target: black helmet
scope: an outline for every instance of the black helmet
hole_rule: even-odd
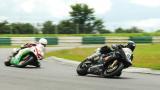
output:
[[[133,52],[136,46],[135,42],[131,41],[128,41],[127,45],[128,49],[129,47]]]
[[[101,47],[100,51],[102,54],[106,54],[111,52],[111,48],[110,47],[106,45],[106,46]]]

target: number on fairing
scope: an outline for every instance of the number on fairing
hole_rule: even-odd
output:
[[[131,49],[127,48],[123,48],[123,50],[128,60],[131,61],[131,57],[132,53]]]

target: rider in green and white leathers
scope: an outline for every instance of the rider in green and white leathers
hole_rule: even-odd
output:
[[[20,63],[22,58],[25,58],[23,57],[30,53],[34,54],[36,56],[37,60],[42,60],[44,57],[45,47],[47,44],[47,40],[43,38],[41,38],[38,43],[28,43],[24,45],[19,49],[18,50],[14,50],[14,52],[13,53],[7,61],[5,61],[5,65],[8,66],[13,65],[18,66]]]

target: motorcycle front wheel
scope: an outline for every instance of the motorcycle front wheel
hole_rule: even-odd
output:
[[[124,64],[123,63],[116,60],[109,62],[108,63],[105,67],[105,69],[103,75],[105,77],[109,77],[120,76],[122,71],[124,67]]]
[[[10,60],[11,62],[11,57],[12,56],[8,57],[6,61],[4,61],[4,65],[7,66],[11,66]]]
[[[10,61],[6,61],[4,62],[5,66],[10,66],[11,65]]]
[[[88,71],[87,73],[89,66],[88,68],[88,64],[86,62],[89,60],[85,60],[81,62],[78,66],[76,70],[78,75],[83,76],[87,75]]]

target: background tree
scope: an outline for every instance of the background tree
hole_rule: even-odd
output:
[[[55,32],[55,25],[52,24],[52,21],[47,21],[43,23],[42,33],[45,34],[54,34]]]
[[[30,34],[37,33],[37,31],[33,25],[29,23],[12,23],[10,27],[11,29],[11,33],[18,34]]]
[[[89,21],[94,20],[95,17],[93,15],[94,12],[92,8],[91,9],[85,4],[75,4],[77,5],[72,5],[71,7],[72,11],[70,13],[71,18],[72,17],[71,21],[72,19],[74,23],[79,24],[79,27],[80,33],[85,33],[85,30],[86,22],[91,22]]]
[[[125,33],[126,32],[123,28],[119,27],[120,28],[115,29],[115,33]]]
[[[110,30],[104,29],[102,29],[98,31],[102,34],[111,33],[112,33]]]
[[[62,34],[72,34],[76,33],[76,28],[77,28],[76,24],[69,20],[64,20],[60,22],[58,26],[58,28],[59,32],[57,33]]]
[[[145,30],[140,29],[136,27],[132,27],[128,29],[124,29],[120,27],[120,28],[115,29],[115,33],[141,33]]]
[[[80,33],[91,33],[95,30],[99,30],[98,31],[102,29],[104,29],[103,22],[103,21],[99,19],[96,19],[95,15],[94,17],[94,11],[91,7],[90,9],[86,4],[75,4],[77,5],[72,5],[71,7],[72,11],[70,13],[71,18],[72,16],[71,20],[73,23],[78,25],[79,34]]]
[[[94,20],[92,28],[93,26],[93,28],[91,29],[99,31],[99,33],[103,33],[101,34],[106,33],[111,33],[111,31],[110,30],[106,30],[104,25],[103,24],[104,22],[100,19],[95,19],[97,20]]]
[[[160,32],[160,30],[155,31],[158,32]]]
[[[4,22],[0,22],[0,33],[3,34],[9,34],[11,30],[9,23],[6,21],[2,21]]]
[[[131,28],[126,30],[127,33],[141,33],[145,30],[140,29],[136,27],[131,27]]]

